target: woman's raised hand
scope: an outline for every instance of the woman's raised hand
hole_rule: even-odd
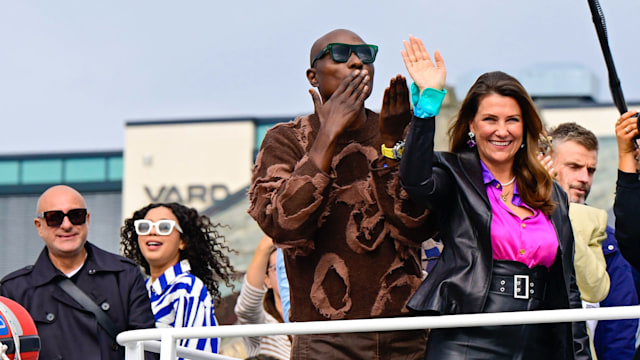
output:
[[[446,68],[441,54],[436,49],[434,56],[435,63],[431,58],[424,45],[420,39],[410,35],[409,41],[403,40],[405,50],[401,51],[402,56],[406,67],[411,77],[421,91],[427,88],[433,88],[439,90],[444,88],[446,77]]]

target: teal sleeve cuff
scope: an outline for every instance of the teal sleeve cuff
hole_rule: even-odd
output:
[[[446,93],[446,89],[439,90],[431,88],[424,89],[421,94],[418,87],[415,83],[411,83],[411,96],[414,109],[414,114],[416,117],[425,118],[433,117],[439,114],[440,109]]]

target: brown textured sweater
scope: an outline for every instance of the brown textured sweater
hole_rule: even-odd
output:
[[[320,124],[316,114],[299,117],[293,122],[277,125],[266,134],[255,164],[250,194],[251,205],[249,213],[283,250],[290,288],[291,321],[310,321],[332,319],[350,319],[399,316],[407,313],[406,303],[421,282],[420,245],[432,235],[434,216],[428,216],[425,208],[410,201],[397,181],[398,166],[382,167],[378,114],[367,109],[367,123],[359,129],[347,131],[339,137],[329,174],[321,171],[307,155],[316,137]]]

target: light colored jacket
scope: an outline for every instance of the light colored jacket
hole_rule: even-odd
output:
[[[569,207],[569,215],[572,225],[575,241],[575,255],[574,262],[577,284],[581,294],[581,299],[588,302],[595,303],[599,302],[605,299],[609,292],[610,284],[610,279],[606,269],[606,263],[602,249],[602,243],[606,238],[607,215],[606,211],[581,204],[571,203]]]

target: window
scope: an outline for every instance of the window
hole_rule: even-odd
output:
[[[107,177],[106,181],[121,181],[123,178],[123,159],[120,155],[120,157],[109,157],[107,161],[108,163]]]
[[[53,184],[62,183],[62,167],[63,161],[60,159],[48,159],[44,160],[24,160],[22,163],[22,175],[21,184],[38,184],[49,183]]]
[[[87,182],[97,182],[106,180],[106,172],[107,170],[105,158],[85,158],[83,159],[66,159],[65,166],[64,181],[68,183]]]
[[[0,185],[17,185],[19,181],[19,161],[8,160],[10,161],[0,161]]]

